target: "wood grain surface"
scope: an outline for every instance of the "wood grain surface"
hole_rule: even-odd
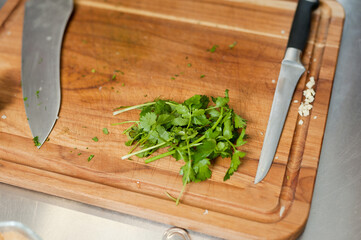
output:
[[[59,118],[46,143],[38,150],[34,145],[28,124],[21,89],[21,47],[24,0],[19,3],[0,27],[0,181],[6,183],[182,227],[228,239],[294,239],[301,233],[307,220],[319,158],[343,24],[344,14],[340,5],[334,1],[323,1],[313,15],[310,37],[302,59],[307,69],[297,86],[273,164],[266,178],[258,185],[253,184],[273,97],[277,79],[296,5],[295,1],[235,0],[186,0],[126,1],[76,0],[74,11],[64,36],[61,58],[61,77],[62,97]],[[230,106],[248,121],[247,132],[250,138],[242,150],[247,152],[242,165],[230,180],[222,182],[230,159],[217,159],[212,167],[213,175],[209,181],[188,185],[179,207],[164,194],[178,195],[182,187],[179,169],[182,163],[168,157],[146,165],[143,159],[120,160],[130,149],[124,145],[127,137],[120,133],[128,126],[111,126],[111,123],[137,119],[137,110],[112,117],[112,109],[122,105],[140,104],[158,97],[182,101],[196,94],[219,96],[224,94],[225,89],[229,89]],[[309,117],[299,117],[298,111],[306,81],[313,75],[316,79],[314,107]],[[219,46],[214,53],[206,51],[214,45]],[[109,128],[109,136],[102,133],[103,127]],[[236,41],[237,45],[232,50],[228,46]],[[94,157],[89,163],[88,158],[92,153]],[[296,124],[302,118],[304,125]],[[99,142],[91,141],[97,135]]]

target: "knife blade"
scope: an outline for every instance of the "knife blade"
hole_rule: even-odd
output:
[[[22,43],[22,67],[21,71],[22,87],[25,108],[28,121],[34,141],[39,148],[44,143],[51,131],[58,117],[58,113],[60,108],[61,95],[60,82],[60,57],[63,34],[69,18],[73,9],[73,0],[30,0],[26,3],[25,10]]]
[[[301,62],[301,55],[306,45],[310,28],[312,11],[318,7],[319,1],[317,0],[299,0],[296,10],[292,25],[286,50],[284,58],[282,62],[277,84],[274,96],[269,119],[261,152],[256,175],[254,183],[256,184],[261,181],[267,174],[270,168],[278,146],[279,141],[288,112],[292,97],[297,84],[305,69]]]

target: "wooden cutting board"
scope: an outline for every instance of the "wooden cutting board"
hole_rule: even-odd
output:
[[[302,59],[307,69],[300,81],[295,92],[274,162],[266,178],[257,185],[253,183],[269,115],[277,79],[296,5],[295,1],[235,0],[186,0],[126,1],[76,0],[73,14],[65,34],[61,58],[61,74],[62,102],[58,120],[46,143],[39,151],[34,145],[28,124],[21,89],[21,47],[24,0],[12,9],[0,29],[0,181],[6,183],[130,214],[228,239],[294,239],[302,232],[308,217],[317,169],[345,13],[336,1],[323,1],[313,16],[310,38]],[[137,110],[112,117],[112,109],[119,106],[140,104],[158,97],[182,101],[196,94],[223,96],[225,89],[229,89],[230,106],[248,121],[247,132],[250,140],[242,149],[247,155],[238,171],[229,181],[223,182],[223,177],[229,164],[230,159],[217,159],[212,169],[212,179],[201,183],[189,184],[179,207],[167,197],[165,191],[177,197],[182,187],[179,169],[182,163],[168,157],[146,165],[144,159],[120,160],[130,149],[124,145],[126,138],[121,132],[128,126],[110,126],[111,123],[138,119]],[[299,117],[298,112],[305,84],[312,75],[316,78],[314,107],[309,117]],[[214,45],[219,45],[215,52],[206,51]],[[109,136],[102,133],[103,127],[109,128]],[[232,50],[228,46],[235,42],[236,46]],[[90,155],[95,155],[91,162],[87,160]],[[99,142],[91,141],[97,135]],[[304,125],[297,125],[302,118]]]

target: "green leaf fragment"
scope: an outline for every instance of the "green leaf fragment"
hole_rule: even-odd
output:
[[[210,164],[210,160],[206,158],[206,159],[201,160],[194,163],[193,168],[195,175],[195,182],[198,182],[206,180],[210,178],[212,174],[212,172],[209,167],[211,163]]]
[[[140,127],[145,131],[150,131],[151,127],[156,123],[157,115],[151,111],[140,118]]]
[[[103,128],[103,133],[107,135],[109,134],[109,132],[107,128]]]
[[[216,49],[220,46],[216,45],[213,45],[212,48],[206,50],[212,53],[216,51]]]
[[[37,136],[36,135],[33,139],[34,145],[38,147],[42,145],[41,144],[39,141],[39,137]]]
[[[235,40],[233,43],[229,45],[229,48],[232,49],[237,45],[237,42]]]
[[[95,142],[98,142],[98,140],[99,142],[98,137],[94,137],[91,139]]]
[[[235,128],[244,128],[246,125],[246,120],[241,117],[238,115],[234,113],[234,116]]]
[[[224,177],[224,181],[228,180],[234,173],[238,168],[241,163],[240,157],[241,158],[243,158],[246,154],[246,153],[236,150],[232,155],[231,159],[231,163],[229,169],[227,171],[225,176]]]
[[[90,155],[88,158],[88,162],[92,160],[94,157],[94,155]]]

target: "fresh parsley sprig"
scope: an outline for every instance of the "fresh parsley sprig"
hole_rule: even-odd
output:
[[[132,147],[129,153],[121,158],[126,159],[135,155],[142,158],[150,156],[159,149],[168,147],[167,152],[149,158],[145,160],[146,164],[152,162],[164,157],[172,155],[177,161],[183,160],[185,164],[180,168],[180,175],[182,175],[183,187],[175,203],[178,204],[187,184],[191,182],[199,182],[211,178],[212,172],[210,168],[212,160],[220,156],[223,158],[231,158],[230,166],[224,177],[224,181],[228,180],[238,168],[241,163],[241,159],[247,154],[237,149],[246,143],[246,120],[235,113],[228,105],[229,99],[228,90],[225,90],[225,97],[210,97],[215,105],[209,106],[210,101],[208,96],[202,95],[195,95],[181,103],[168,100],[156,99],[155,101],[129,107],[120,107],[112,114],[116,115],[120,113],[135,109],[141,109],[139,121],[129,121],[113,124],[114,125],[129,123],[134,124],[122,132],[127,135],[129,139],[125,144]],[[142,150],[135,151],[138,146]]]

